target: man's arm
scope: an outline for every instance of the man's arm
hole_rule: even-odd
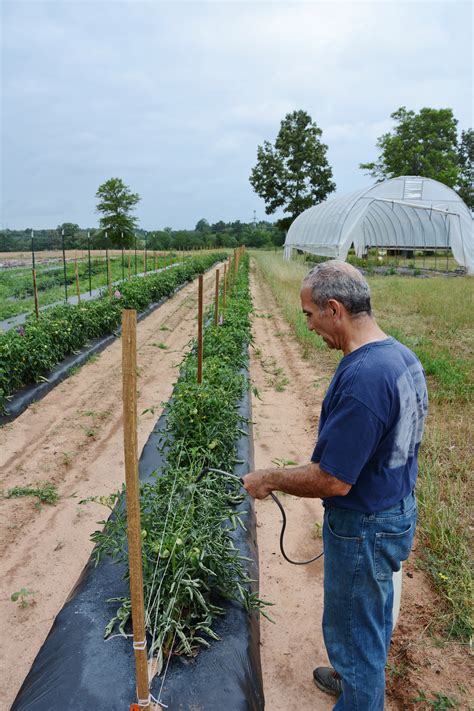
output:
[[[248,474],[243,478],[244,486],[248,493],[255,498],[262,499],[275,490],[300,497],[321,498],[336,496],[344,496],[352,489],[351,485],[322,470],[317,463],[311,462],[303,466],[282,469],[278,468],[270,468],[257,470]]]

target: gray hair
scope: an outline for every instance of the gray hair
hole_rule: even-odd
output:
[[[313,267],[303,280],[303,287],[310,288],[312,293],[312,299],[321,309],[325,308],[329,300],[333,299],[343,304],[350,315],[364,314],[371,316],[370,289],[368,283],[359,271],[351,265],[345,262],[336,259],[320,263]]]

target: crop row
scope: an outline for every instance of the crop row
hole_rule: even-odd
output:
[[[0,411],[4,411],[9,397],[24,386],[43,380],[52,369],[69,355],[77,351],[92,339],[112,333],[120,326],[122,308],[131,308],[141,311],[151,304],[173,293],[175,289],[205,270],[218,260],[225,258],[226,254],[215,253],[194,258],[169,270],[141,278],[135,278],[119,283],[112,297],[105,295],[99,299],[74,306],[69,304],[53,307],[41,314],[38,321],[33,315],[24,325],[0,335]]]
[[[250,589],[246,562],[234,545],[231,532],[240,524],[244,525],[236,506],[243,498],[237,483],[220,475],[210,474],[198,483],[197,478],[203,467],[213,467],[233,471],[237,460],[235,444],[244,421],[238,411],[239,403],[249,383],[241,369],[247,364],[247,348],[251,338],[249,316],[252,307],[248,285],[248,260],[244,256],[222,322],[217,328],[209,322],[204,335],[203,383],[196,383],[197,359],[194,350],[184,359],[172,399],[167,407],[166,430],[161,433],[161,447],[166,454],[166,469],[155,474],[154,482],[141,484],[141,517],[146,625],[151,641],[149,651],[158,661],[158,674],[164,659],[172,652],[192,654],[199,645],[209,645],[209,639],[216,636],[211,627],[213,619],[223,613],[221,598],[237,600],[248,609],[261,609],[264,604]],[[93,535],[97,561],[107,554],[115,561],[127,564],[125,511],[119,508],[104,528]],[[117,627],[123,634],[130,615],[130,600],[122,597],[118,610],[106,629],[106,636]],[[116,494],[107,502],[112,508],[120,494]]]
[[[9,295],[17,299],[32,297],[34,293],[31,270],[25,271],[20,274],[13,274],[7,273],[0,275],[0,283],[4,288],[8,289]],[[54,268],[50,267],[46,270],[37,273],[37,288],[38,292],[46,291],[58,287],[64,286],[64,270],[62,264]],[[102,259],[91,259],[90,266],[87,261],[79,261],[77,265],[79,280],[82,281],[98,274],[107,274],[107,263]],[[160,268],[169,263],[169,259],[160,256],[156,257],[151,253],[146,260],[148,270]],[[74,263],[70,262],[66,266],[66,285],[75,285],[76,280]],[[115,267],[114,272],[118,275],[122,273],[122,258],[113,256],[110,260],[111,268]],[[138,270],[143,271],[144,260],[140,254],[138,262]],[[123,271],[128,272],[128,262],[126,257],[123,262]],[[132,256],[131,267],[135,272],[135,260]]]

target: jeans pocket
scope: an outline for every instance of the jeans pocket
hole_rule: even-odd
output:
[[[341,510],[330,508],[326,513],[326,519],[328,531],[333,537],[342,541],[355,542],[360,542],[363,538],[357,533],[360,533],[360,516],[355,517],[352,511]]]
[[[377,532],[375,535],[375,571],[377,580],[390,580],[394,573],[400,570],[401,561],[406,560],[410,554],[415,530],[415,521],[412,521],[407,529],[400,532]]]

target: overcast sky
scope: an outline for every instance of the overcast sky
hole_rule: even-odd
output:
[[[472,126],[472,5],[467,2],[348,2],[201,2],[117,0],[0,1],[2,16],[2,172],[0,228],[55,227],[66,220],[90,227],[97,225],[95,191],[109,177],[119,177],[142,197],[136,212],[143,229],[192,228],[202,216],[211,222],[237,220],[266,219],[264,202],[254,194],[247,178],[256,160],[257,146],[266,139],[274,142],[282,117],[292,110],[305,109],[322,129],[339,196],[374,182],[357,165],[376,158],[376,138],[391,128],[390,114],[403,104],[410,109],[452,107],[461,129]]]

